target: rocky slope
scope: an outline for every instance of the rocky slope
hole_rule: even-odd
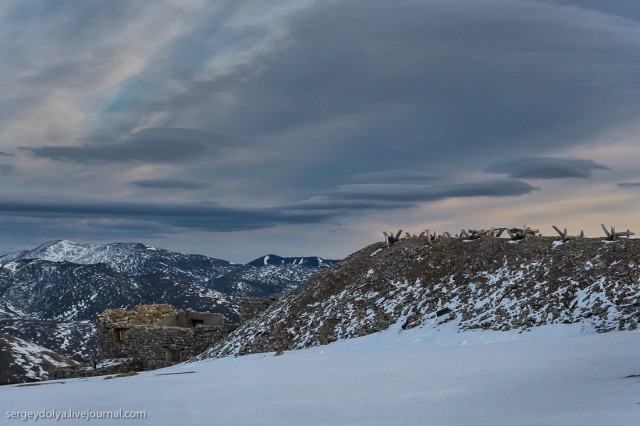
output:
[[[519,241],[484,237],[477,240],[443,239],[431,244],[424,238],[408,238],[386,247],[381,243],[374,244],[351,255],[339,264],[318,274],[274,304],[264,315],[244,325],[226,340],[203,354],[202,358],[302,348],[376,332],[396,323],[408,328],[453,322],[461,329],[525,330],[546,324],[561,323],[581,323],[585,331],[603,332],[613,330],[636,329],[640,314],[640,240],[622,240],[614,242],[583,238],[561,243],[547,237],[532,237]]]
[[[47,377],[54,369],[61,367],[70,367],[78,364],[74,361],[66,358],[45,348],[7,334],[0,333],[0,384],[9,384],[40,380]]]

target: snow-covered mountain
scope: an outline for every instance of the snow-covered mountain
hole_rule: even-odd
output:
[[[46,260],[25,260],[13,261],[0,269],[0,291],[2,291],[2,302],[37,318],[65,321],[74,320],[92,320],[107,307],[130,307],[152,300],[161,300],[178,305],[182,308],[188,307],[200,309],[219,307],[222,312],[231,316],[235,313],[234,302],[229,295],[159,273],[149,273],[142,275],[134,275],[116,270],[104,263],[81,265],[65,261],[57,262]]]
[[[183,254],[153,247],[149,245],[140,243],[116,243],[100,245],[81,244],[64,240],[57,240],[48,242],[32,250],[11,253],[0,257],[0,264],[18,260],[35,259],[59,263],[64,262],[85,265],[105,264],[118,272],[139,276],[151,273],[159,273],[201,285],[212,279],[223,276],[233,269],[233,264],[227,261],[201,255]]]
[[[458,329],[527,330],[547,324],[578,324],[586,331],[636,330],[640,319],[640,240],[627,239],[613,242],[584,238],[562,243],[546,236],[516,241],[494,238],[482,238],[477,240],[443,239],[431,244],[424,238],[408,238],[387,247],[379,242],[349,256],[339,264],[318,274],[282,298],[261,316],[244,325],[227,339],[202,356],[211,357],[302,348],[364,335],[383,330],[400,321],[405,329],[454,323]]]
[[[0,331],[42,346],[78,360],[88,360],[95,356],[96,344],[95,316],[107,308],[132,308],[139,304],[168,303],[179,309],[222,312],[231,324],[239,321],[239,298],[244,296],[259,297],[277,297],[318,272],[321,268],[302,265],[272,265],[265,267],[239,265],[205,256],[178,253],[138,243],[118,243],[102,245],[80,244],[63,240],[49,242],[31,250],[25,250],[0,256]]]
[[[116,243],[100,245],[81,244],[64,240],[58,240],[46,243],[32,250],[25,250],[0,256],[0,264],[13,269],[12,263],[17,261],[34,260],[48,261],[53,264],[70,263],[81,265],[105,264],[117,273],[131,276],[160,275],[204,287],[238,297],[277,297],[312,276],[320,270],[336,262],[316,257],[282,258],[276,255],[263,256],[258,264],[254,261],[244,265],[200,255],[178,253],[140,243]],[[267,262],[272,268],[262,269],[265,265],[264,259],[271,258],[285,260],[276,264]]]

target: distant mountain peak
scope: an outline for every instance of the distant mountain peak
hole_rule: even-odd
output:
[[[48,242],[47,242],[24,254],[21,258],[24,259],[38,259],[59,262],[64,261],[73,262],[77,258],[81,257],[91,250],[94,246],[82,244],[67,240],[53,240]]]

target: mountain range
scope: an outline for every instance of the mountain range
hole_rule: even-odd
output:
[[[157,248],[142,243],[117,243],[102,245],[79,244],[69,241],[61,240],[46,243],[32,250],[25,250],[0,256],[0,332],[45,348],[62,356],[78,361],[86,361],[95,357],[97,349],[95,316],[107,308],[132,308],[139,304],[168,303],[179,309],[188,309],[223,313],[229,323],[239,322],[239,299],[243,297],[277,298],[324,268],[334,263],[320,258],[295,258],[308,260],[282,262],[274,264],[264,260],[271,257],[287,259],[272,255],[263,257],[244,265],[200,255],[184,254]]]

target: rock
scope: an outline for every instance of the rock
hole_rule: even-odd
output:
[[[451,312],[451,309],[448,307],[446,307],[441,309],[436,312],[436,317],[440,317],[447,314]]]

